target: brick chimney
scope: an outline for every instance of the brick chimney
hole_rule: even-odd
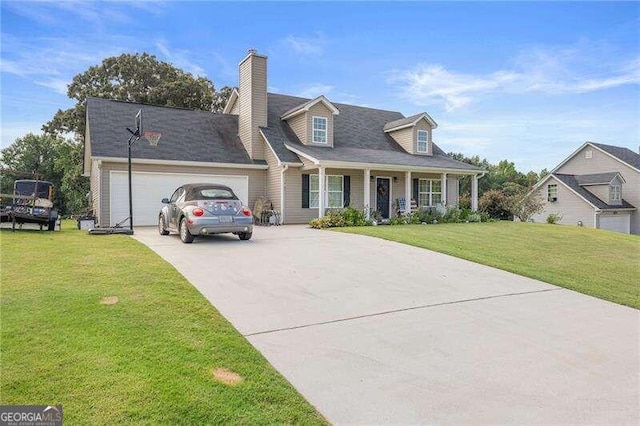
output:
[[[267,126],[267,57],[259,54],[255,49],[248,49],[248,55],[239,63],[239,136],[245,148],[252,159],[264,159],[264,145],[258,131],[259,126]]]

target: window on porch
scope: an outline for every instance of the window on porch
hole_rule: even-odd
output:
[[[418,203],[419,207],[432,207],[438,204],[442,204],[442,181],[438,179],[419,179],[418,190]]]
[[[344,208],[344,177],[341,175],[327,175],[325,181],[327,208]],[[309,208],[318,208],[319,204],[319,175],[309,175]]]

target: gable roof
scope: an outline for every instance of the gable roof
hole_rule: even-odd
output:
[[[87,101],[87,114],[91,151],[92,157],[127,158],[127,140],[130,135],[125,128],[134,126],[134,118],[138,110],[143,109],[144,129],[162,132],[162,136],[157,147],[151,148],[141,145],[147,141],[140,141],[132,147],[132,156],[138,159],[147,159],[171,161],[185,161],[258,165],[267,164],[262,160],[251,160],[238,136],[238,119],[237,115],[217,114],[211,112],[178,108],[148,105],[89,97]]]
[[[588,174],[582,175],[574,175],[575,178],[578,184],[582,186],[599,185],[609,185],[617,176],[620,181],[624,183],[625,181],[621,174],[617,172],[609,172],[607,173]]]
[[[427,121],[431,126],[433,128],[437,128],[437,123],[425,112],[413,115],[409,117],[403,118],[386,123],[383,129],[386,132],[390,132],[395,130],[399,130],[403,128],[413,126],[423,119]]]
[[[591,142],[587,142],[587,143],[600,149],[604,151],[619,160],[635,168],[636,169],[640,170],[640,154],[637,153],[625,147],[621,147]]]
[[[327,162],[362,163],[419,168],[433,168],[447,170],[472,171],[483,171],[479,168],[453,159],[434,144],[432,156],[408,154],[391,136],[384,132],[384,124],[405,118],[401,113],[397,112],[337,103],[335,105],[340,111],[340,115],[334,117],[334,139],[333,148],[307,146],[301,143],[286,121],[280,118],[288,111],[308,102],[308,99],[279,94],[268,93],[268,126],[260,129],[281,162],[301,162],[293,152],[313,160]]]
[[[610,145],[608,145],[587,141],[567,157],[550,171],[553,173],[560,169],[563,165],[573,158],[587,146],[590,146],[617,160],[639,172],[640,172],[640,155],[627,148]]]
[[[239,96],[239,92],[237,88],[233,88],[233,89],[222,113],[225,114],[229,114],[234,104],[237,100]]]
[[[562,174],[558,174],[554,173],[549,175],[554,177],[594,207],[601,210],[635,209],[635,207],[623,199],[621,205],[610,205],[601,200],[596,196],[579,184],[574,175]]]
[[[332,113],[334,115],[338,115],[340,110],[333,105],[323,94],[317,97],[302,104],[296,106],[288,110],[283,113],[281,119],[285,120],[291,118],[300,114],[308,111],[310,108],[319,103],[323,103]]]

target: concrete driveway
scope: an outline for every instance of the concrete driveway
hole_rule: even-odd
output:
[[[246,242],[229,235],[197,240],[191,245],[182,244],[177,236],[160,237],[153,228],[137,229],[134,236],[177,268],[327,419],[336,424],[435,424],[638,424],[640,417],[640,315],[638,311],[533,280],[430,251],[368,237],[313,230],[303,226],[256,228],[253,240]]]

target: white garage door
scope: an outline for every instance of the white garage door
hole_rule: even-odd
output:
[[[162,206],[161,199],[170,197],[177,187],[189,183],[213,183],[222,184],[230,187],[244,204],[248,204],[248,176],[232,176],[193,174],[138,172],[132,172],[134,226],[156,225],[158,214]],[[110,222],[112,226],[128,217],[128,173],[124,171],[110,171]]]
[[[618,232],[629,234],[630,232],[630,214],[619,214],[617,215],[600,215],[599,222],[599,228],[602,229]]]

